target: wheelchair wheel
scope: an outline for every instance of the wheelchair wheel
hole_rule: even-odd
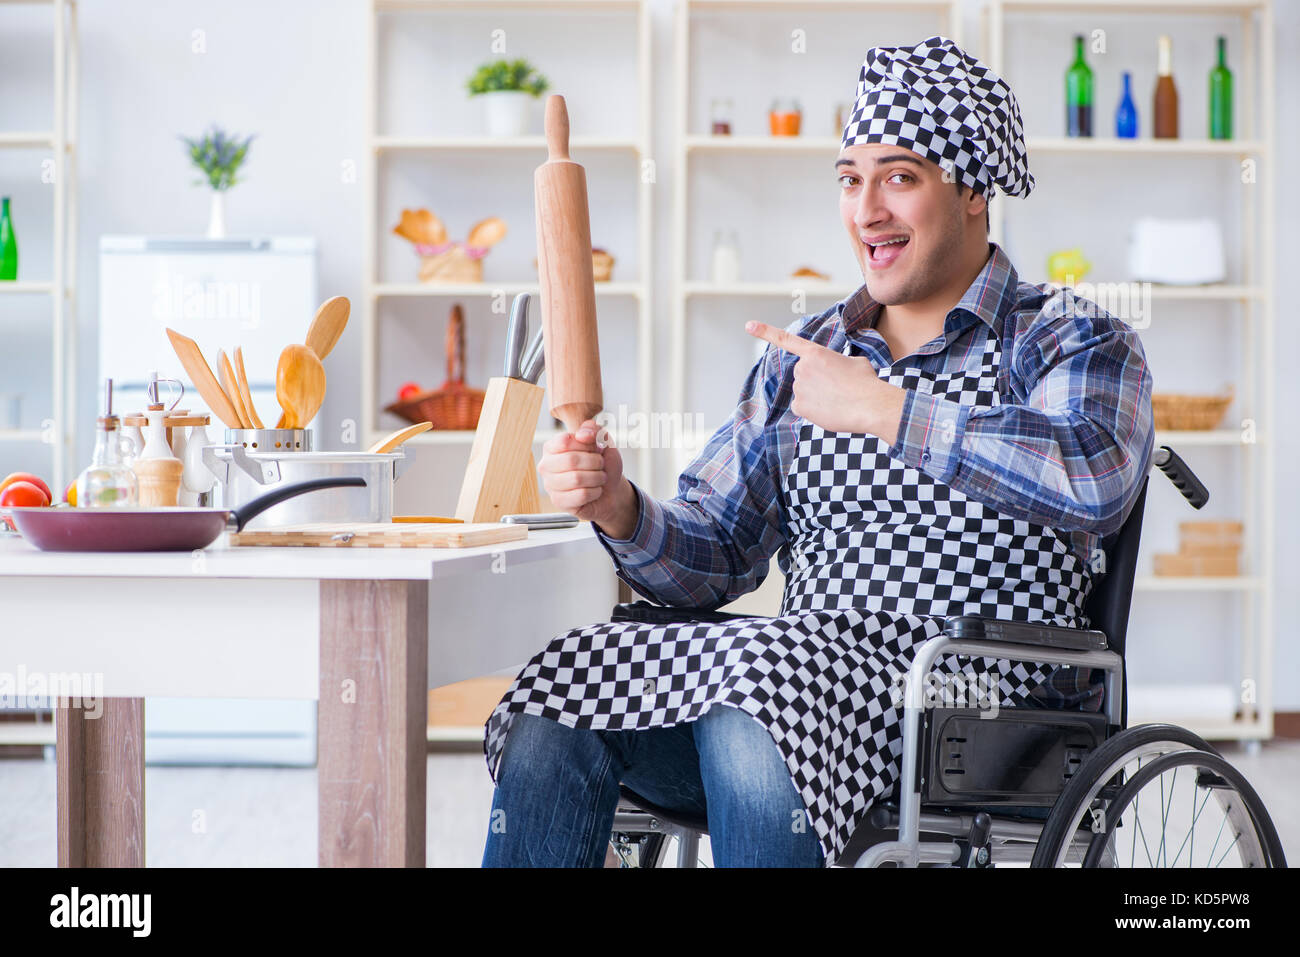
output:
[[[1031,867],[1056,867],[1079,863],[1086,867],[1285,867],[1285,861],[1278,835],[1258,796],[1240,772],[1199,736],[1173,725],[1144,725],[1119,733],[1093,752],[1071,779],[1056,802],[1038,841]]]

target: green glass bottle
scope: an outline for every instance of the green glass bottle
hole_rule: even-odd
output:
[[[1084,37],[1077,34],[1074,38],[1075,48],[1075,59],[1067,71],[1065,79],[1066,91],[1066,132],[1069,137],[1092,137],[1093,72],[1084,60]]]
[[[10,197],[3,197],[0,201],[0,281],[7,280],[13,280],[17,279],[18,257],[18,249],[10,212]]]
[[[1217,64],[1209,73],[1209,138],[1224,140],[1232,139],[1233,113],[1233,79],[1231,71],[1226,67],[1226,36],[1217,36]]]

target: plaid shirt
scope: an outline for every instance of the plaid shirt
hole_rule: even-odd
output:
[[[1002,404],[990,407],[965,405],[908,389],[897,437],[887,454],[1000,513],[1060,531],[1083,563],[1091,562],[1101,538],[1121,528],[1149,468],[1154,442],[1150,375],[1138,333],[1094,304],[1046,285],[1021,282],[1002,248],[990,242],[991,257],[946,318],[943,334],[894,364],[942,374],[977,367],[988,336],[998,335],[1003,352],[997,382]],[[770,345],[747,376],[735,411],[680,476],[676,497],[660,502],[637,488],[641,511],[631,539],[612,539],[596,527],[597,536],[615,561],[618,576],[638,592],[662,604],[716,608],[756,588],[766,576],[774,553],[783,573],[789,572],[782,483],[796,449],[802,419],[789,411],[796,357]],[[864,286],[823,313],[798,319],[787,330],[831,349],[868,356],[877,368],[892,363],[886,343],[874,327],[881,308]],[[1063,674],[1062,694],[1078,696],[1084,687]]]

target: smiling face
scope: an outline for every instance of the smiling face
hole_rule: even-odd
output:
[[[840,213],[872,298],[888,306],[924,302],[947,292],[959,270],[954,267],[987,249],[984,197],[945,178],[940,166],[905,148],[890,144],[871,143],[843,148],[836,162],[836,174],[840,187]]]

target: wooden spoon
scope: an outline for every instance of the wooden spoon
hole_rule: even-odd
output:
[[[326,388],[326,378],[324,370],[315,352],[305,345],[291,344],[282,351],[277,367],[276,382],[277,397],[284,411],[284,428],[295,429],[305,428],[319,410]]]
[[[224,350],[218,350],[218,375],[221,386],[229,398],[240,420],[241,428],[248,429],[252,428],[251,421],[244,406],[232,365]]]
[[[350,313],[350,302],[346,297],[338,296],[328,300],[320,306],[309,328],[305,342],[315,352],[318,359],[323,360],[333,349],[343,332]]]
[[[207,405],[229,428],[236,429],[241,427],[239,416],[208,365],[195,341],[167,327],[166,332],[182,365]]]
[[[376,442],[368,449],[368,453],[387,453],[401,445],[411,438],[432,428],[432,422],[426,421],[399,430]]]
[[[236,347],[234,351],[234,361],[238,387],[245,411],[252,426],[257,429],[263,429],[264,425],[257,413],[252,402],[251,391],[247,380],[245,366],[243,361],[241,347]]]

